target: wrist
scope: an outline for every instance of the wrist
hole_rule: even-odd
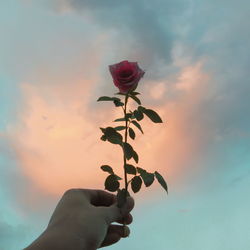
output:
[[[78,250],[96,250],[90,248],[85,244],[84,239],[85,238],[78,238],[69,231],[67,232],[63,232],[59,229],[55,227],[53,228],[49,228],[44,231],[31,245],[24,249],[25,250],[73,250],[71,249]]]

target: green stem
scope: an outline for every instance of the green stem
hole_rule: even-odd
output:
[[[128,124],[128,120],[126,115],[127,107],[128,98],[128,94],[126,94],[125,101],[124,116],[126,121],[125,122],[125,143],[127,143],[127,136]],[[126,158],[124,153],[124,170],[125,186],[126,193],[127,195],[128,186],[127,175],[125,167],[126,165]]]
[[[125,121],[125,143],[127,143],[127,136],[128,124],[128,120],[126,114],[127,108],[128,96],[128,92],[125,97],[125,108],[123,109],[124,113]],[[124,152],[124,169],[125,185],[126,194],[127,196],[128,184],[127,175],[125,165],[126,167],[126,157]],[[126,224],[124,221],[123,225],[124,231],[124,235],[125,233],[125,228]]]
[[[125,108],[123,108],[125,120],[126,120],[125,125],[126,129],[125,130],[125,143],[127,143],[128,139],[128,119],[126,115],[127,111],[128,96],[128,92],[125,97]],[[124,169],[125,188],[126,195],[127,197],[128,186],[128,182],[126,170],[125,165],[126,167],[126,157],[124,151],[123,153]],[[124,233],[125,235],[126,228],[126,224],[127,223],[123,222],[123,227]]]

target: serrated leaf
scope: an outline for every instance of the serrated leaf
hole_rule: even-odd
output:
[[[105,136],[106,135],[102,135],[100,138],[101,140],[106,141],[107,140]]]
[[[133,113],[131,113],[131,120],[134,119],[136,119]]]
[[[146,187],[149,187],[154,181],[154,174],[146,172],[143,172],[141,175],[141,176]]]
[[[125,117],[128,119],[131,118],[132,114],[130,113],[126,113]]]
[[[116,176],[117,180],[122,180],[122,178],[115,174],[114,175]]]
[[[141,102],[139,98],[134,95],[131,95],[130,93],[129,97],[130,97],[140,105],[141,105]]]
[[[144,117],[143,113],[140,111],[136,110],[135,109],[133,113],[137,121],[141,121]]]
[[[139,167],[137,167],[137,171],[140,175],[141,176],[146,187],[150,186],[154,181],[154,174],[152,173],[148,173],[146,170]]]
[[[136,95],[140,95],[140,93],[138,92],[137,92],[134,91],[130,92],[130,94],[136,96]]]
[[[146,173],[147,171],[139,167],[137,167],[137,171],[140,175]]]
[[[117,204],[118,208],[119,208],[123,207],[126,202],[127,195],[128,196],[130,196],[128,191],[125,190],[127,189],[122,188],[124,189],[119,189],[117,195]]]
[[[120,101],[120,98],[115,97],[101,96],[103,97],[99,97],[97,101],[116,101],[114,100]]]
[[[143,112],[145,114],[155,123],[162,123],[162,120],[158,114],[154,111],[150,109],[144,109]]]
[[[115,122],[126,121],[125,118],[119,118],[115,120],[113,121]]]
[[[110,98],[112,97],[105,96],[101,96],[103,97],[99,97],[97,101],[114,101]]]
[[[146,108],[142,106],[138,106],[138,108],[137,109],[142,112],[146,109]]]
[[[111,174],[114,174],[112,167],[111,167],[108,165],[102,165],[101,168],[104,172],[107,172]]]
[[[134,151],[132,146],[128,143],[124,142],[123,145],[124,153],[127,160],[131,159],[133,157]]]
[[[124,106],[124,103],[118,100],[115,100],[113,101],[116,107],[123,106]]]
[[[105,130],[104,134],[108,141],[114,144],[120,144],[121,146],[122,142],[122,138],[123,139],[121,134],[115,130],[115,129],[111,127],[107,127]]]
[[[106,127],[105,130],[105,132],[104,132],[106,136],[110,136],[115,134],[116,136],[117,134],[120,135],[119,132],[118,132],[112,127]]]
[[[135,133],[133,129],[129,127],[129,134],[130,138],[134,140],[135,138]]]
[[[131,174],[136,175],[136,169],[133,165],[129,164],[127,164],[126,163],[125,168],[127,174]]]
[[[155,173],[154,173],[157,179],[160,184],[166,191],[168,194],[168,188],[167,184],[164,179],[159,172],[155,171]]]
[[[138,122],[133,120],[132,123],[133,124],[140,130],[143,135],[143,131],[139,123]]]
[[[118,190],[120,185],[120,183],[118,181],[116,176],[112,174],[108,176],[105,181],[105,189],[111,192],[114,192]]]
[[[134,193],[136,193],[141,189],[142,181],[142,180],[140,176],[134,176],[132,179],[131,183],[131,187]]]
[[[105,128],[100,127],[100,129],[104,134],[105,132]]]
[[[125,97],[126,94],[119,92],[114,94],[119,95],[124,95]]]
[[[134,151],[133,154],[133,156],[132,156],[136,163],[138,163],[139,159],[138,155],[136,151]]]
[[[126,129],[126,126],[118,126],[114,128],[116,131],[120,131]]]

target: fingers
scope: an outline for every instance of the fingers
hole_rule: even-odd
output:
[[[128,225],[132,223],[133,221],[133,217],[130,213],[124,217],[120,220],[120,219],[115,222],[117,222],[121,224],[122,224],[124,223]]]
[[[125,226],[125,229],[123,226],[115,225],[110,225],[108,229],[107,234],[105,238],[100,247],[103,247],[111,245],[117,242],[122,238],[128,237],[130,233],[130,231],[129,227]]]
[[[77,190],[81,190],[93,206],[111,206],[115,204],[117,202],[116,195],[113,194],[105,191],[103,190],[82,189],[79,189]],[[125,205],[121,210],[122,213],[125,214],[129,213],[134,207],[134,199],[130,196],[131,197],[127,197],[127,201]]]
[[[116,197],[115,195],[110,193],[103,190],[97,190],[85,189],[84,192],[85,194],[88,198],[91,204],[95,206],[109,206],[113,205],[116,201]]]
[[[117,205],[117,203],[113,204],[112,206],[103,208],[105,213],[107,223],[109,223],[117,221],[121,221],[125,219],[124,217],[126,217],[134,207],[134,199],[131,197],[127,197],[127,201],[126,202],[122,208],[118,208]]]
[[[78,189],[86,198],[91,204],[95,206],[99,206],[103,207],[103,209],[106,219],[107,223],[116,222],[121,223],[126,222],[124,223],[129,224],[131,223],[133,219],[131,214],[129,214],[132,209],[133,209],[135,204],[134,200],[131,196],[126,198],[128,199],[127,200],[123,207],[119,209],[117,206],[117,202],[116,197],[115,195],[110,193],[103,190],[82,189]]]
[[[135,203],[134,204],[134,200],[130,195],[128,198],[127,196],[126,204],[125,202],[124,206],[120,209],[123,216],[127,215],[134,207]]]

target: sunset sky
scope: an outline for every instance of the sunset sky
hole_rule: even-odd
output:
[[[130,225],[131,233],[130,238],[124,239],[108,249],[159,250],[250,250],[250,114],[250,76],[249,72],[250,58],[250,36],[249,21],[250,3],[246,0],[153,0],[134,0],[128,1],[106,0],[10,0],[0,2],[0,211],[0,250],[12,250],[24,248],[44,230],[55,207],[65,190],[75,187],[82,188],[104,189],[105,174],[99,169],[102,164],[109,164],[122,175],[122,154],[118,146],[100,140],[101,132],[99,127],[118,125],[111,122],[122,115],[122,110],[114,107],[113,103],[95,101],[102,95],[112,96],[118,91],[112,82],[107,66],[125,60],[137,62],[146,73],[137,87],[143,106],[157,111],[164,123],[156,124],[145,118],[141,123],[144,133],[136,132],[136,139],[131,143],[141,157],[138,166],[152,172],[156,170],[164,176],[169,186],[169,196],[157,182],[137,194],[133,194],[136,204],[133,212],[134,222]],[[129,105],[131,109],[137,106],[131,101]]]

